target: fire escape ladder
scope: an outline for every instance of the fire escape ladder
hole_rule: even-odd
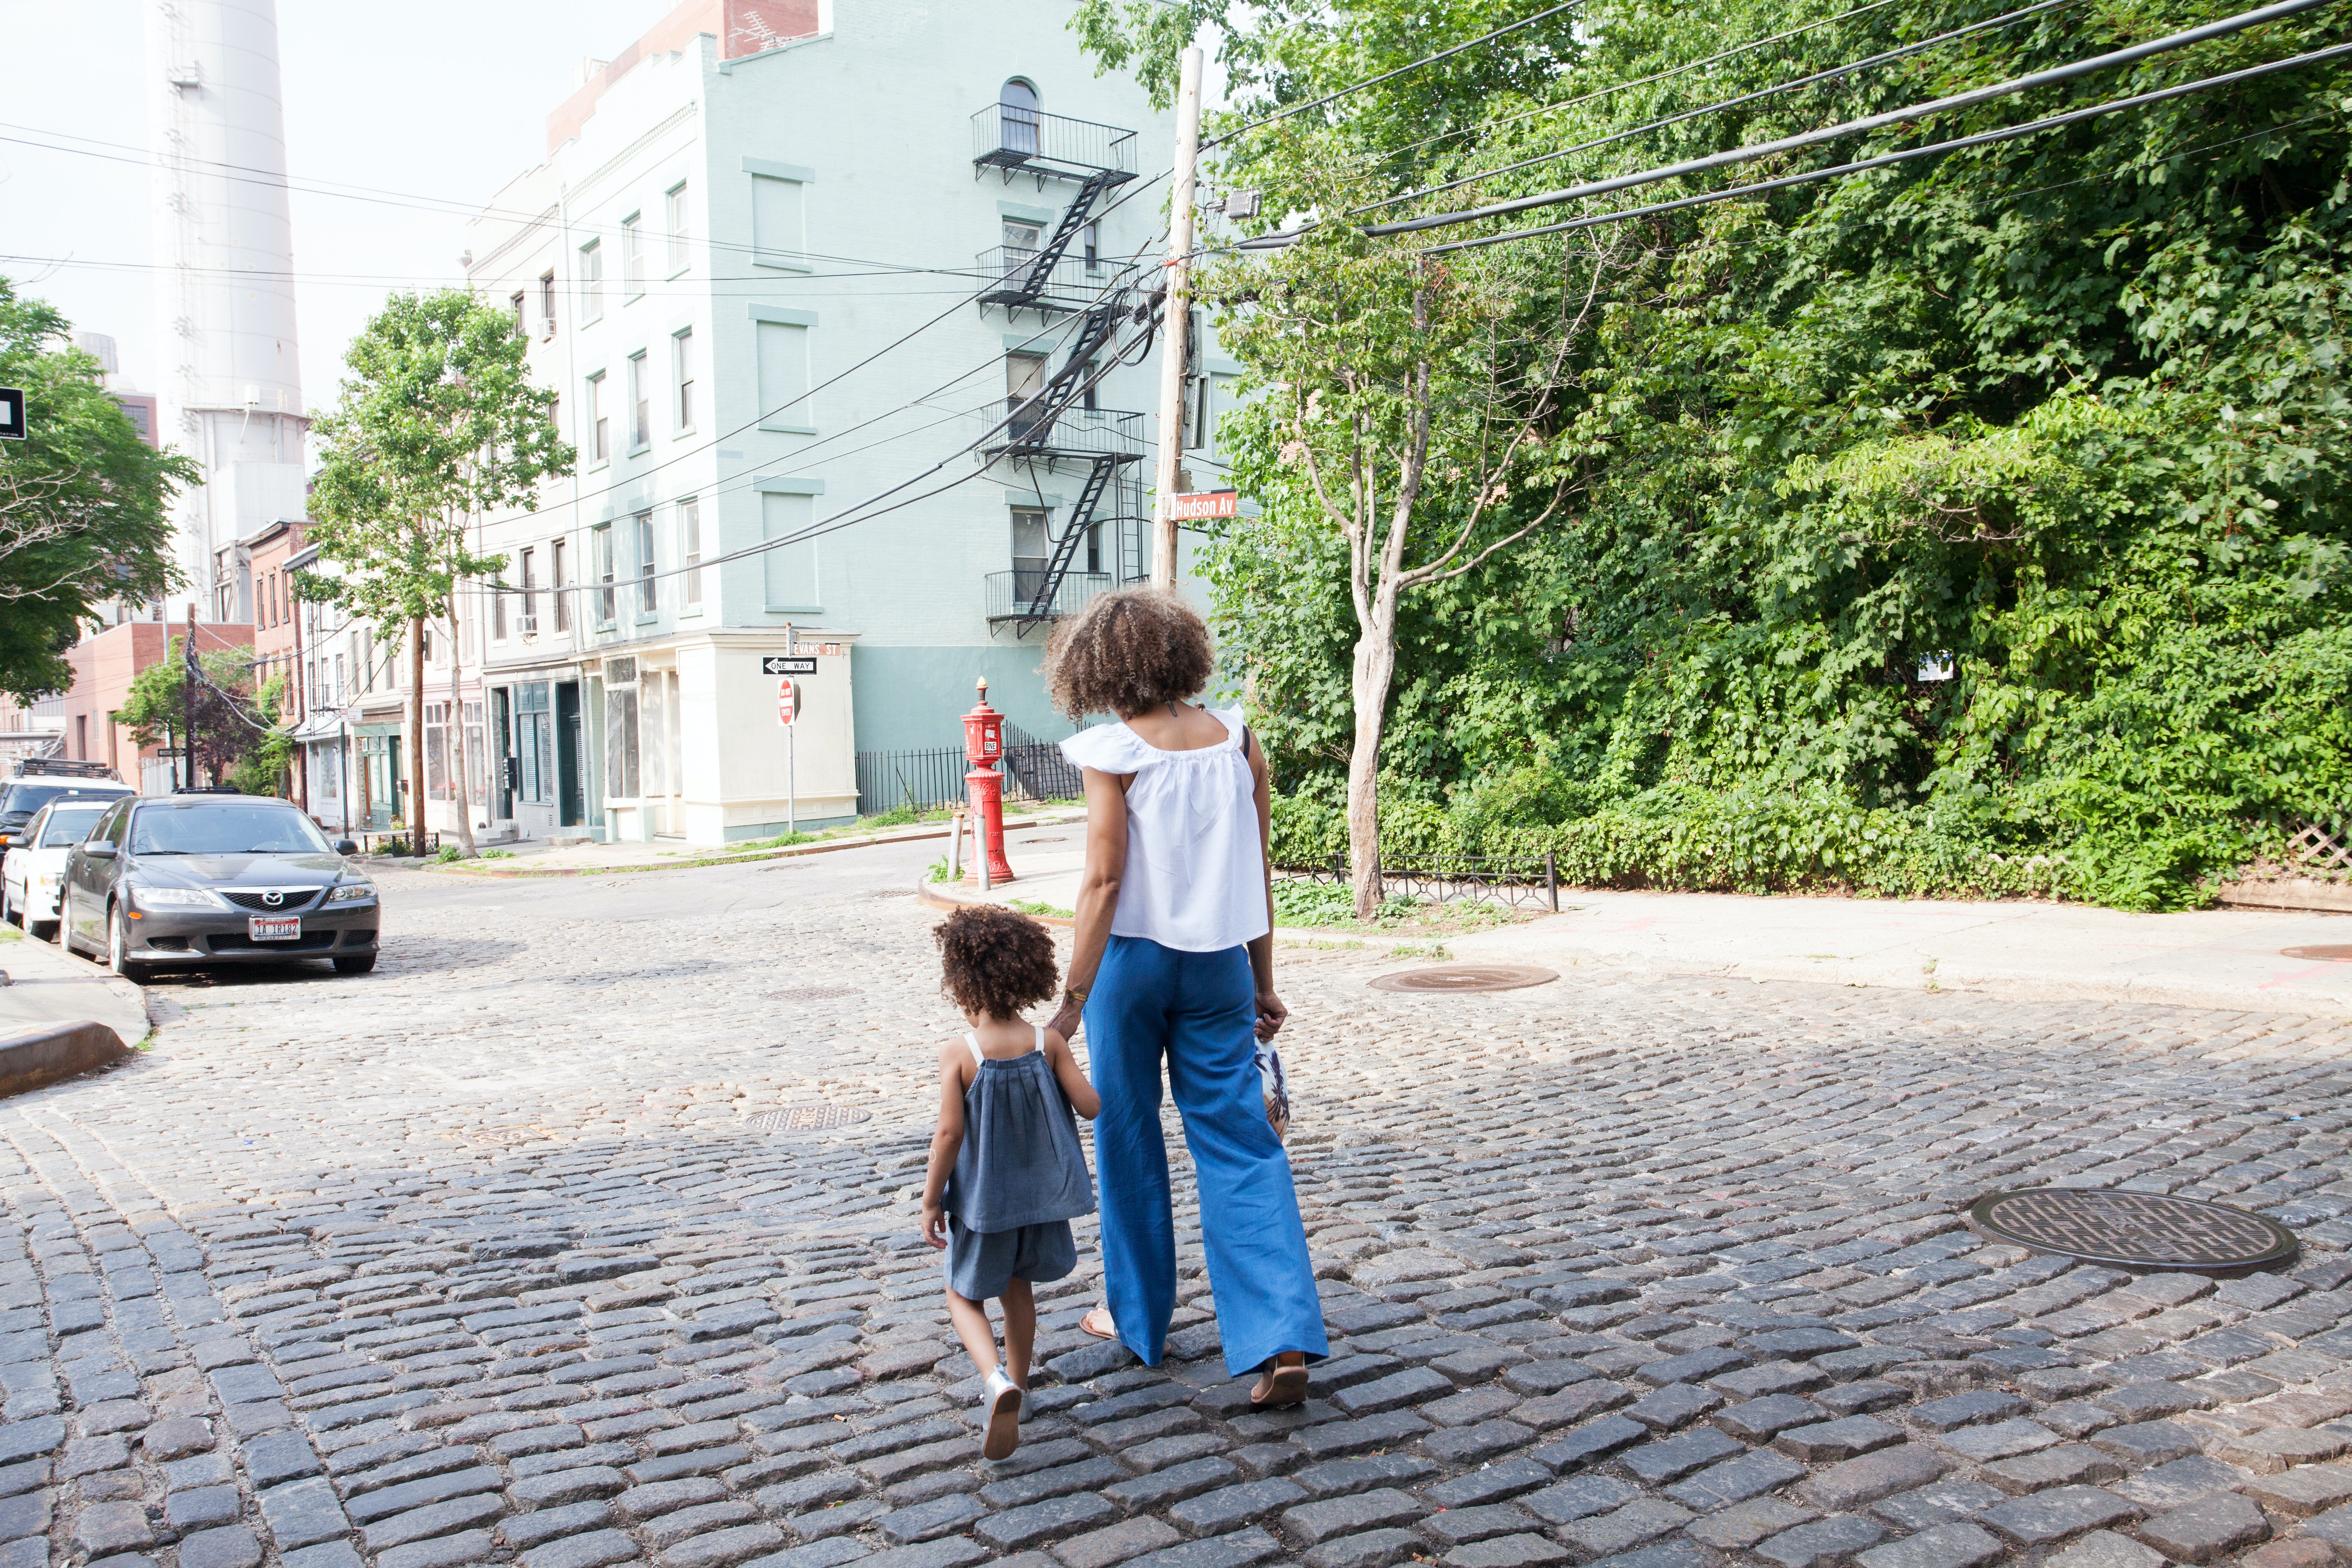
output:
[[[1126,310],[1124,289],[1087,309],[1081,319],[1078,331],[1062,363],[1015,416],[1016,440],[1021,448],[1049,448],[1055,426],[1084,391],[1088,363],[1111,337]]]
[[[1018,301],[1007,301],[1013,308],[1038,301],[1047,290],[1055,269],[1086,226],[1097,202],[1109,188],[1134,176],[1114,170],[1097,170],[1087,175],[1054,230],[1030,262],[1013,291],[1020,296]]]
[[[1041,581],[1016,634],[1052,618],[1058,592],[1094,520],[1096,511],[1125,458],[1112,454],[1093,457],[1089,472]]]

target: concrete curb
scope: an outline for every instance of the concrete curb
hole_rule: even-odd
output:
[[[18,1095],[129,1056],[130,1048],[112,1027],[85,1020],[25,1027],[0,1035],[0,1098]]]
[[[452,874],[493,879],[541,879],[637,873],[741,864],[893,844],[948,838],[953,829],[938,827],[808,844],[736,855],[719,850],[708,856],[638,864],[594,867],[488,868],[476,862],[421,862],[412,868],[445,875]],[[1007,828],[1055,825],[1064,820],[1056,816],[1007,819]]]

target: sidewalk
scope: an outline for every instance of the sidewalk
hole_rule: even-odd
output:
[[[1665,974],[1988,993],[2016,1000],[2088,1000],[2352,1016],[2352,961],[2315,962],[2282,956],[2283,948],[2344,944],[2352,952],[2352,917],[2237,909],[2140,915],[2080,905],[2017,901],[1982,902],[1561,890],[1561,912],[1476,933],[1440,938],[1456,963],[1529,963],[1562,972],[1594,963]],[[1073,909],[1084,855],[1079,838],[1024,851],[1020,835],[1007,834],[1016,881],[992,890],[991,899]],[[1282,942],[1358,941],[1372,948],[1430,944],[1430,936],[1327,928],[1278,928]],[[976,888],[926,884],[927,902],[976,900]]]
[[[87,1020],[104,1024],[121,1037],[125,1045],[135,1047],[151,1032],[144,996],[140,987],[85,961],[67,956],[58,947],[19,934],[16,940],[0,940],[0,971],[8,975],[9,984],[0,987],[0,1036],[48,1024]]]
[[[754,849],[740,847],[691,845],[671,838],[651,842],[589,843],[557,848],[542,841],[482,845],[482,849],[506,851],[497,858],[443,862],[390,858],[391,863],[437,872],[468,876],[518,878],[607,874],[743,863],[885,844],[940,839],[943,852],[951,828],[946,822],[927,822],[904,827],[825,838],[790,847]],[[1063,807],[1006,817],[1007,830],[1083,819],[1082,809],[1075,817]]]

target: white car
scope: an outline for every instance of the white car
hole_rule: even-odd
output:
[[[47,940],[58,931],[61,878],[68,855],[114,803],[113,797],[64,799],[44,806],[27,824],[18,847],[8,849],[0,863],[0,911],[32,935]]]

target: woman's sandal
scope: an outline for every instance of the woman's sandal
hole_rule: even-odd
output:
[[[1118,1337],[1116,1323],[1108,1309],[1098,1306],[1091,1310],[1080,1321],[1078,1327],[1086,1333],[1105,1340],[1116,1341]]]
[[[1282,1352],[1268,1364],[1249,1395],[1254,1406],[1276,1408],[1298,1405],[1304,1403],[1307,1394],[1308,1375],[1303,1352]]]

